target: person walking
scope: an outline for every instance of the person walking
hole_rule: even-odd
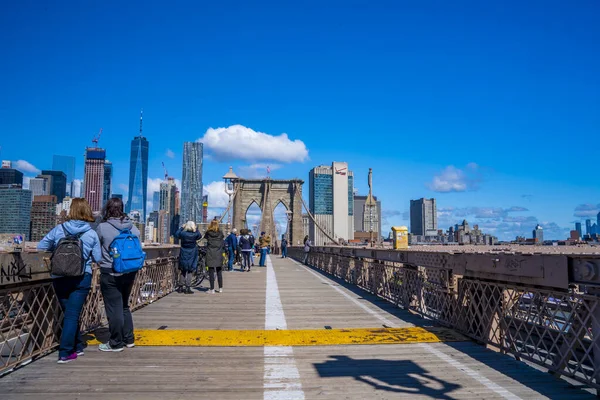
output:
[[[99,239],[97,233],[91,229],[90,223],[94,221],[91,208],[88,202],[82,198],[73,198],[67,221],[53,228],[39,243],[36,249],[44,251],[53,251],[51,272],[53,279],[53,287],[63,312],[62,331],[59,344],[58,363],[63,364],[74,360],[84,355],[84,343],[81,336],[79,321],[82,309],[91,287],[92,275],[92,260],[97,262],[102,256]],[[55,275],[59,264],[67,269],[74,271],[73,276],[63,276]],[[79,246],[82,251],[74,253],[70,251],[62,254],[60,247],[64,245]]]
[[[312,246],[312,244],[310,240],[308,234],[304,239],[304,258],[303,263],[306,265],[308,265],[308,259],[310,250]]]
[[[108,342],[99,345],[99,350],[106,352],[121,352],[125,347],[134,348],[134,327],[129,302],[130,296],[137,272],[121,273],[115,272],[113,268],[114,259],[112,245],[116,238],[123,232],[128,231],[139,240],[140,233],[123,211],[123,201],[118,198],[110,198],[103,208],[103,218],[96,231],[100,240],[102,251],[102,258],[100,262],[100,275],[101,290],[104,301],[105,309],[109,325],[110,338]]]
[[[264,267],[266,262],[266,258],[269,250],[270,244],[270,238],[265,232],[261,232],[261,235],[259,239],[260,255],[260,259],[259,266]]]
[[[199,258],[197,242],[202,236],[198,231],[196,225],[193,221],[188,221],[175,233],[174,237],[181,240],[180,247],[179,263],[180,277],[179,284],[176,290],[178,293],[193,294],[191,287],[191,281],[193,274],[198,269],[198,256]],[[204,268],[203,264],[200,268]]]
[[[226,238],[226,242],[228,254],[228,270],[233,272],[233,266],[235,258],[235,254],[238,246],[238,240],[236,235],[237,231],[234,227],[231,232]]]
[[[287,258],[287,251],[288,243],[287,239],[283,236],[282,237],[281,246],[282,258]]]
[[[250,256],[251,266],[254,266],[254,256],[256,251],[255,250],[255,238],[250,229],[249,232],[249,239],[251,246],[252,251],[250,252]]]
[[[243,259],[242,262],[242,270],[250,272],[251,266],[250,260],[251,254],[253,250],[252,248],[252,244],[250,240],[250,236],[247,229],[243,229],[240,233],[241,235],[239,244],[240,246]]]
[[[206,249],[206,261],[209,271],[210,290],[207,292],[213,294],[215,293],[215,274],[217,278],[219,287],[217,292],[222,293],[223,289],[223,278],[222,274],[223,264],[223,252],[224,236],[219,227],[219,223],[217,219],[213,219],[210,224],[203,238],[207,240]]]

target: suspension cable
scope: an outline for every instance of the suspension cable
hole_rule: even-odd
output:
[[[305,210],[310,218],[318,229],[330,240],[335,244],[339,246],[339,242],[335,239],[334,239],[330,233],[326,231],[319,225],[307,206],[301,195],[300,197],[301,201]],[[297,184],[295,184],[295,188],[297,191]]]

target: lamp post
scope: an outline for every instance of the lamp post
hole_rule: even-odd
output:
[[[231,208],[232,196],[234,192],[234,182],[238,177],[233,171],[230,165],[228,173],[223,176],[223,178],[225,185],[224,189],[229,198],[228,203],[228,221],[229,229],[232,230],[231,220],[231,216],[232,212]]]

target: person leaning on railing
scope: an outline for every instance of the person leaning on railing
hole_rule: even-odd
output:
[[[179,284],[176,290],[178,293],[193,294],[191,287],[191,282],[192,276],[198,267],[198,260],[199,256],[198,251],[197,241],[201,239],[202,235],[198,231],[196,225],[193,221],[188,221],[175,233],[174,237],[180,239],[181,243],[179,259],[179,269],[181,273]]]
[[[109,325],[110,339],[108,343],[100,344],[99,350],[107,352],[121,352],[125,347],[130,348],[134,347],[134,326],[129,304],[130,296],[137,272],[121,273],[113,272],[113,258],[110,247],[114,240],[124,230],[128,230],[139,239],[140,233],[123,211],[123,204],[120,198],[110,198],[105,205],[102,214],[102,222],[98,226],[96,231],[100,240],[102,251],[102,257],[99,263],[101,275],[100,279],[102,296],[103,296],[106,313]]]
[[[310,250],[312,246],[312,244],[309,238],[309,236],[305,236],[304,241],[304,258],[303,263],[306,265],[308,265],[308,259]]]
[[[67,221],[55,227],[38,243],[37,250],[52,251],[57,247],[59,241],[67,235],[78,235],[82,246],[82,254],[84,261],[84,273],[80,276],[53,277],[53,285],[57,297],[64,314],[63,324],[59,347],[58,363],[67,363],[84,354],[84,346],[79,327],[79,319],[83,306],[91,287],[92,273],[92,261],[99,261],[102,256],[99,238],[95,231],[91,229],[90,222],[95,222],[90,206],[86,200],[81,198],[73,198]]]

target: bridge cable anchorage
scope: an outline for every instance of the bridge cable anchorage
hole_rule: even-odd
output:
[[[319,225],[310,211],[301,195],[300,198],[304,208],[311,219],[317,228],[330,240],[335,244],[339,246],[339,242],[335,239],[333,238],[331,234],[324,229]],[[295,187],[295,192],[297,189],[297,187]],[[297,186],[297,184],[294,185]]]

